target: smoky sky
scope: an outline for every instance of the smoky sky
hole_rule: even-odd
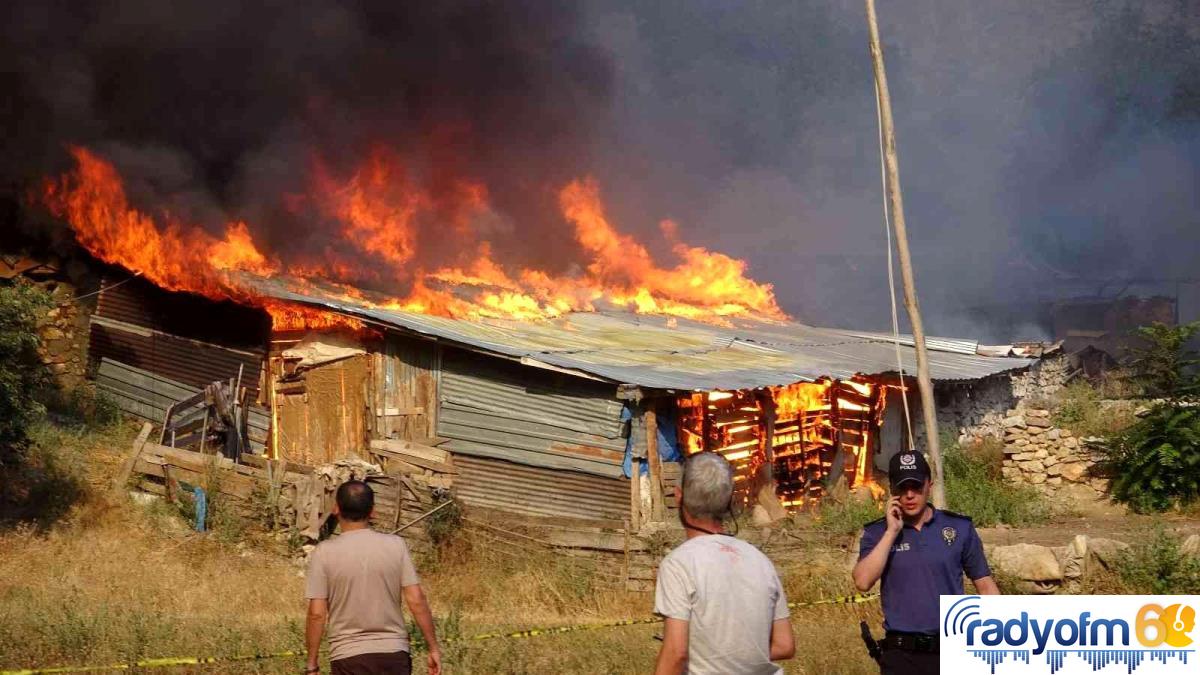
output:
[[[655,226],[664,217],[678,221],[682,239],[747,259],[752,277],[774,283],[783,309],[808,323],[884,330],[889,324],[877,127],[862,1],[754,2],[613,0],[405,3],[16,2],[5,3],[0,64],[3,181],[10,192],[68,164],[65,143],[88,144],[119,165],[135,199],[163,200],[203,223],[245,218],[274,246],[304,246],[315,235],[282,211],[279,195],[300,189],[299,171],[314,150],[336,166],[349,166],[380,138],[427,164],[435,189],[439,172],[477,176],[488,184],[506,259],[553,264],[571,245],[571,232],[555,208],[555,190],[572,177],[595,175],[619,227],[640,234],[662,253]],[[941,0],[880,1],[879,10],[895,116],[905,201],[919,289],[929,332],[997,340],[1045,337],[1043,308],[1048,301],[1089,294],[1174,292],[1176,281],[1200,276],[1200,3],[1188,0],[1050,0],[1024,3]]]
[[[1040,310],[1051,299],[1119,292],[1127,279],[1200,279],[1200,3],[1182,0],[1001,2],[884,1],[878,3],[895,118],[907,217],[922,305],[930,332],[999,340],[1046,337]],[[784,307],[806,322],[880,329],[889,326],[877,128],[863,2],[856,0],[816,2],[680,2],[596,3],[591,28],[617,57],[616,123],[608,129],[624,171],[608,182],[616,193],[637,196],[628,220],[643,214],[670,214],[683,222],[686,236],[752,261],[752,275],[775,283]],[[1134,285],[1129,292],[1174,294],[1173,282]]]

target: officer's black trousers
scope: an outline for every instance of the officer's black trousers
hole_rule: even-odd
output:
[[[880,665],[881,675],[936,675],[939,671],[939,654],[935,652],[921,652],[896,649],[886,649],[881,654]]]

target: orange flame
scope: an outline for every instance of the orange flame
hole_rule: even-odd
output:
[[[690,394],[676,399],[680,412],[678,427],[681,444],[688,455],[707,449],[723,455],[733,466],[740,480],[748,481],[767,460],[769,450],[774,460],[774,475],[779,498],[784,506],[802,506],[814,500],[828,480],[839,445],[845,453],[845,474],[852,488],[866,486],[875,498],[881,493],[872,476],[873,437],[883,417],[883,401],[876,396],[876,385],[865,381],[822,380],[767,388],[764,396],[747,391],[720,391]],[[770,409],[760,405],[768,395],[774,406],[774,419],[770,419]]]
[[[200,228],[170,220],[162,227],[152,218],[130,207],[120,177],[113,166],[84,148],[70,149],[77,162],[77,170],[57,180],[44,183],[43,198],[52,213],[70,222],[80,242],[99,258],[144,275],[156,284],[172,290],[187,290],[224,298],[236,296],[221,273],[242,270],[265,276],[275,273],[276,267],[255,247],[246,224],[238,222],[228,224],[224,239],[217,239]]]
[[[366,331],[366,324],[360,320],[340,314],[320,310],[300,305],[282,303],[271,300],[263,300],[263,307],[271,317],[273,330],[282,331],[343,328],[356,332]]]
[[[558,193],[563,218],[573,225],[578,251],[563,251],[564,259],[584,259],[580,273],[558,277],[539,269],[506,265],[495,258],[491,244],[473,224],[482,216],[493,218],[485,185],[458,178],[440,179],[438,194],[431,194],[398,158],[382,150],[373,153],[346,180],[339,180],[319,162],[315,163],[312,195],[288,198],[289,208],[312,211],[336,223],[340,242],[326,248],[323,257],[282,260],[257,248],[252,225],[237,220],[224,225],[223,237],[212,236],[203,227],[141,212],[130,204],[116,168],[85,148],[71,148],[77,166],[70,173],[46,183],[41,197],[52,213],[70,223],[80,242],[99,258],[142,274],[159,286],[265,305],[250,289],[237,285],[235,273],[285,278],[302,289],[307,280],[324,282],[321,288],[371,279],[404,285],[406,292],[391,299],[368,301],[360,293],[344,287],[343,298],[360,304],[460,318],[540,319],[606,306],[720,322],[735,315],[783,320],[771,286],[747,278],[745,262],[678,241],[676,224],[666,221],[661,226],[677,260],[674,266],[660,266],[642,243],[616,229],[606,215],[595,180],[573,180]],[[449,247],[457,263],[449,265],[427,258],[425,246]],[[284,325],[293,326],[298,317],[313,318],[313,312],[282,313],[275,304],[270,312]]]

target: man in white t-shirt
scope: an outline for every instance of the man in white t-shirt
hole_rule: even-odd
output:
[[[658,571],[655,611],[665,619],[663,644],[656,663],[656,675],[752,674],[775,675],[784,672],[772,662],[791,658],[795,651],[786,597],[772,562],[757,548],[724,532],[722,522],[730,510],[733,490],[733,471],[727,460],[713,452],[701,452],[684,461],[680,515],[688,539],[665,558]]]

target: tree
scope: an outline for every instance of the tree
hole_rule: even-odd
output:
[[[1138,511],[1163,511],[1174,505],[1185,505],[1200,498],[1200,375],[1197,368],[1200,361],[1186,345],[1200,329],[1200,322],[1175,327],[1157,324],[1137,329],[1148,345],[1134,350],[1135,377],[1142,385],[1147,395],[1160,398],[1135,424],[1109,439],[1107,445],[1109,463],[1114,475],[1112,486],[1113,496]]]
[[[1135,379],[1142,387],[1147,396],[1171,399],[1190,399],[1200,394],[1200,379],[1197,375],[1197,368],[1200,364],[1197,353],[1186,347],[1200,329],[1200,322],[1194,322],[1180,326],[1170,326],[1157,322],[1151,325],[1138,328],[1136,332],[1145,340],[1146,346],[1136,347],[1130,350],[1133,359],[1131,365],[1135,373]]]
[[[39,317],[54,305],[46,292],[26,281],[19,280],[14,284],[0,287],[0,470],[16,462],[27,445],[29,428],[45,413],[40,401],[50,383],[49,375],[38,353],[40,341],[37,331]]]

